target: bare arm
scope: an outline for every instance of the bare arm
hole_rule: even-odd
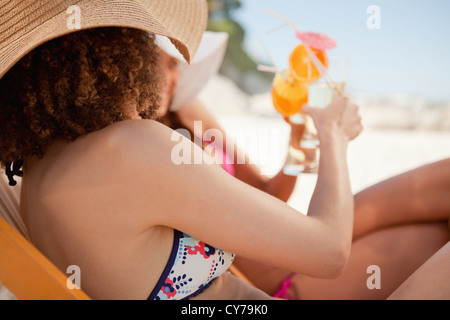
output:
[[[312,197],[309,210],[308,215],[312,217],[320,217],[326,214],[326,223],[330,223],[334,227],[336,232],[342,232],[338,238],[346,243],[342,245],[350,249],[352,241],[352,232],[348,233],[348,228],[353,226],[354,216],[354,199],[351,188],[347,163],[347,146],[348,142],[358,136],[362,130],[361,119],[358,113],[358,107],[352,103],[347,97],[342,98],[338,98],[331,106],[324,110],[304,107],[304,111],[309,113],[313,118],[318,129],[321,155],[319,162],[319,173],[315,191]]]
[[[235,150],[234,155],[234,161],[235,177],[240,180],[254,187],[278,198],[283,201],[288,201],[295,187],[297,177],[287,176],[281,170],[274,178],[269,178],[261,174],[260,170],[254,165],[250,163],[249,159],[246,155],[239,151],[237,146],[233,145],[231,150]],[[194,121],[202,121],[202,126],[203,132],[210,129],[219,129],[224,138],[223,152],[225,153],[227,149],[226,143],[231,140],[228,139],[225,131],[200,101],[196,100],[189,105],[179,110],[177,113],[180,119],[185,126],[192,131],[194,130]],[[238,155],[242,156],[245,160],[243,164],[238,160]]]
[[[124,162],[132,153],[134,157],[120,175],[122,183],[113,187],[127,201],[122,201],[125,210],[132,212],[134,219],[144,226],[163,225],[183,231],[212,245],[244,257],[297,272],[318,277],[335,277],[340,274],[348,258],[351,242],[353,212],[352,197],[348,182],[345,154],[348,140],[346,124],[337,113],[337,109],[348,109],[348,103],[340,101],[326,112],[314,116],[318,120],[323,120],[322,137],[332,138],[329,143],[323,145],[321,171],[308,216],[300,214],[283,202],[232,177],[223,170],[214,165],[174,165],[171,156],[176,148],[185,150],[199,148],[186,139],[166,128],[151,121],[137,121],[123,125],[121,131],[111,140],[121,146]]]

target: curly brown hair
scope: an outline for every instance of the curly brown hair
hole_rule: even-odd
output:
[[[161,78],[158,52],[153,35],[135,29],[111,27],[92,29],[75,32],[48,42],[35,49],[19,61],[0,81],[0,160],[2,167],[12,162],[32,156],[42,157],[48,147],[58,139],[73,141],[82,135],[102,129],[114,123],[128,119],[133,112],[137,112],[142,118],[153,119],[159,103],[159,89]]]

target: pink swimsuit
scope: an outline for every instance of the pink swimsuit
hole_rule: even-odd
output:
[[[274,294],[273,293],[273,297],[278,298],[286,299],[287,300],[291,300],[291,298],[289,295],[288,291],[292,285],[292,279],[294,275],[295,277],[295,273],[291,273],[282,283],[280,286],[279,290]]]
[[[234,165],[232,160],[223,150],[212,143],[209,145],[213,147],[216,154],[216,155],[222,159],[222,166],[224,170],[230,174],[230,175],[235,176],[235,172]]]

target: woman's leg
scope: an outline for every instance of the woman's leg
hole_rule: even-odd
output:
[[[246,278],[256,287],[270,295],[272,295],[279,290],[282,283],[286,278],[290,276],[292,272],[290,271],[278,268],[241,257],[237,256],[233,263]]]
[[[421,222],[448,221],[450,216],[450,159],[446,159],[438,162],[427,165],[394,177],[377,184],[355,195],[355,207],[354,240],[360,237],[376,230],[397,225],[407,224]]]
[[[427,165],[392,178],[375,185],[355,195],[355,209],[354,240],[350,262],[344,274],[338,279],[332,281],[313,279],[307,277],[297,276],[295,280],[298,296],[299,288],[307,293],[301,298],[364,299],[385,299],[411,274],[446,243],[450,237],[450,158]],[[380,267],[384,285],[381,290],[371,290],[367,288],[366,282],[370,275],[365,272],[370,265],[376,265]],[[420,278],[425,278],[425,271],[421,271]],[[380,260],[379,264],[369,261]],[[433,267],[439,263],[435,262]]]
[[[353,245],[350,259],[345,271],[339,278],[332,280],[317,279],[300,275],[294,276],[294,283],[291,293],[292,297],[298,299],[386,299],[409,277],[418,269],[422,271],[419,275],[421,280],[426,279],[427,271],[432,267],[419,269],[431,257],[450,240],[450,234],[446,223],[430,223],[428,224],[408,225],[389,228],[374,232],[355,241]],[[447,248],[447,261],[443,263],[444,258],[437,259],[433,257],[434,265],[441,263],[441,271],[447,273],[447,291],[448,285],[450,254],[450,248]],[[404,292],[398,292],[399,296],[410,292],[410,287],[405,287]],[[380,289],[375,288],[371,289],[372,285],[380,285]],[[367,269],[371,266],[377,266],[377,270]],[[436,284],[430,282],[430,287]],[[434,277],[430,272],[429,277]]]
[[[385,298],[415,270],[419,267],[447,241],[449,236],[450,196],[450,158],[405,173],[377,184],[355,195],[354,243],[350,262],[343,276],[336,280],[318,280],[299,275],[294,278],[295,289],[290,292],[297,297],[301,289],[309,293],[305,296],[299,298],[325,297],[324,293],[328,292],[330,297],[345,299],[350,296],[356,299],[364,297],[378,299]],[[235,262],[237,266],[255,285],[269,294],[274,293],[285,278],[290,275],[289,271],[279,269],[264,265],[238,257]],[[388,279],[389,285],[379,290],[369,291],[364,283],[370,275],[366,274],[367,267],[375,263],[367,264],[373,256],[383,262],[384,270],[389,270],[386,278],[401,277],[396,279]],[[376,251],[363,249],[372,246],[378,247]],[[417,239],[421,239],[422,243],[415,244]],[[437,222],[434,224],[424,225],[428,222]],[[391,254],[395,247],[397,254]],[[417,226],[416,223],[425,223]]]
[[[401,285],[389,298],[393,300],[450,300],[450,241],[445,246],[434,255]]]

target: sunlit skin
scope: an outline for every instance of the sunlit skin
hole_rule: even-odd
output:
[[[282,201],[235,179],[218,167],[205,164],[175,166],[170,156],[174,146],[179,143],[171,140],[174,131],[154,121],[139,119],[119,122],[104,129],[81,137],[73,142],[59,141],[52,145],[42,158],[32,157],[25,160],[21,199],[21,211],[35,245],[62,271],[70,265],[78,265],[82,271],[83,288],[93,299],[146,299],[159,280],[172,248],[174,227],[213,246],[229,251],[253,263],[252,269],[245,271],[251,279],[265,266],[271,266],[264,276],[266,283],[256,283],[263,291],[247,285],[225,272],[197,299],[269,299],[274,286],[282,280],[284,269],[298,273],[293,290],[300,290],[293,298],[305,298],[327,294],[333,283],[337,295],[344,296],[343,288],[353,289],[350,296],[361,296],[366,283],[356,277],[357,270],[351,268],[353,261],[374,264],[366,248],[376,248],[388,263],[392,261],[392,243],[398,243],[398,251],[405,255],[400,263],[380,267],[398,277],[396,273],[411,273],[421,265],[448,240],[448,227],[439,221],[449,221],[450,159],[388,182],[354,198],[351,189],[346,159],[348,143],[360,134],[362,128],[357,107],[348,98],[339,98],[327,108],[318,110],[306,108],[316,122],[321,143],[320,172],[307,215],[301,214]],[[424,229],[411,225],[412,232],[396,232],[393,241],[386,243],[386,237],[375,237],[378,233],[412,221],[422,223],[435,222]],[[448,267],[438,259],[430,262],[434,272],[416,276],[416,280],[425,281],[428,275],[448,272]],[[401,284],[385,280],[395,288],[384,286],[387,296]],[[411,246],[411,241],[426,239],[421,246]],[[316,278],[337,278],[335,282]],[[189,149],[192,143],[183,139]],[[352,232],[357,238],[352,245]],[[416,263],[409,263],[408,258],[414,259]],[[359,208],[368,207],[361,211],[352,209]],[[443,257],[450,256],[447,249]]]
[[[284,201],[288,200],[294,189],[297,178],[292,176],[287,176],[281,171],[274,177],[270,179],[260,174],[260,170],[255,165],[251,164],[249,158],[234,145],[233,147],[234,153],[234,163],[235,177],[256,188],[266,192]],[[227,142],[233,139],[227,139],[226,133],[213,116],[199,100],[195,100],[176,112],[185,127],[193,132],[194,128],[194,121],[202,121],[202,135],[206,130],[213,129],[218,129],[223,133],[224,140],[223,148],[225,153],[227,149]],[[161,98],[161,104],[157,112],[157,117],[162,118],[167,115],[176,85],[177,85],[179,77],[178,69],[179,61],[161,50],[160,52],[162,63],[162,70],[166,78],[165,85],[162,89]],[[292,144],[297,137],[293,133],[299,130],[292,130],[291,137],[290,137]],[[240,164],[242,158],[245,158],[244,164]],[[299,125],[289,124],[293,127]]]
[[[351,141],[360,135],[362,128],[358,107],[349,97],[338,97],[326,108],[316,109],[305,106],[301,110],[312,117],[317,128],[320,145],[319,169],[316,185],[307,212],[300,213],[286,203],[297,179],[280,174],[271,179],[262,177],[257,168],[248,163],[236,167],[236,178],[214,163],[206,162],[193,165],[174,163],[173,149],[192,150],[197,147],[188,139],[157,121],[141,118],[144,103],[162,100],[158,116],[167,114],[178,80],[178,62],[162,56],[165,80],[157,83],[142,83],[139,79],[156,82],[159,77],[133,77],[148,71],[140,53],[156,61],[155,51],[149,52],[143,35],[122,44],[136,47],[129,53],[115,44],[100,43],[107,65],[110,55],[123,58],[116,62],[130,63],[131,70],[116,79],[125,84],[116,89],[111,84],[114,74],[105,77],[87,69],[98,61],[90,56],[96,50],[75,51],[83,67],[48,70],[31,68],[35,63],[42,67],[43,58],[52,54],[52,45],[44,47],[45,54],[29,60],[22,69],[11,68],[10,80],[24,79],[23,86],[36,86],[35,95],[11,97],[0,89],[0,101],[11,99],[19,113],[31,108],[33,99],[53,98],[46,104],[41,136],[45,137],[45,121],[63,121],[79,134],[70,139],[55,130],[59,140],[48,139],[36,140],[30,144],[42,144],[46,151],[25,154],[20,199],[20,212],[34,246],[64,274],[69,266],[77,266],[81,273],[81,288],[94,300],[146,300],[152,291],[166,288],[161,279],[175,249],[174,234],[176,229],[212,246],[236,254],[238,266],[253,280],[261,268],[270,266],[260,278],[266,282],[249,285],[227,272],[218,275],[207,289],[193,299],[208,300],[249,300],[272,299],[273,287],[285,277],[286,270],[296,273],[293,297],[299,299],[327,294],[331,291],[330,281],[338,280],[336,293],[344,296],[343,288],[351,288],[353,296],[360,297],[358,268],[352,268],[354,261],[379,265],[383,270],[391,270],[393,279],[400,279],[395,272],[412,273],[449,240],[447,224],[450,211],[450,184],[449,159],[387,182],[353,197],[346,153]],[[132,17],[124,20],[126,26],[139,17],[148,17],[146,27],[158,22],[158,28],[140,27],[190,41],[191,45],[186,45],[186,55],[192,58],[200,35],[193,27],[202,26],[206,19],[200,19],[200,7],[190,13],[190,19],[180,19],[186,29],[179,33],[176,23],[149,9],[141,12],[135,4]],[[412,291],[429,297],[436,293],[449,299],[448,280],[450,249],[447,245],[439,258],[429,261],[425,272],[415,276]],[[197,100],[177,112],[188,128],[195,120],[204,120],[203,130],[219,127],[213,118]],[[94,122],[105,112],[103,103],[110,96],[119,117],[100,129],[88,130],[88,122]],[[57,70],[67,70],[67,94],[51,94],[50,82],[44,83]],[[36,21],[29,21],[38,31],[48,27],[40,42],[62,34],[50,27],[62,17],[53,14],[47,11],[45,25],[40,29]],[[82,111],[92,111],[87,122],[79,128],[77,121],[88,116],[72,110],[86,93],[104,90],[97,101],[91,94]],[[19,47],[20,39],[37,39],[34,32],[20,38],[1,52],[25,54],[26,47]],[[32,117],[26,117],[27,122],[17,127],[25,132],[37,129]],[[416,284],[426,283],[430,274],[440,283],[429,290]],[[394,264],[381,265],[382,260],[372,261],[376,253],[390,263],[393,256],[401,259]],[[196,262],[186,264],[186,276],[200,270]],[[390,281],[383,272],[383,278],[390,286],[385,293],[391,294],[400,284]],[[68,103],[57,112],[50,107],[63,99]],[[114,18],[106,24],[119,26],[118,13],[108,12]],[[161,86],[161,91],[140,90],[144,85]],[[412,223],[429,224],[430,229],[418,231]],[[411,287],[406,286],[396,297],[407,298]],[[13,25],[12,35],[19,35],[16,29],[27,24],[22,21]],[[380,233],[392,230],[397,233],[390,239]],[[408,233],[395,231],[404,225],[413,229]],[[172,17],[180,17],[181,10],[174,10]],[[250,270],[245,268],[245,261],[252,263]],[[26,67],[40,72],[26,73]],[[126,62],[125,53],[134,59]],[[327,279],[322,285],[313,281]],[[149,16],[162,18],[156,22]],[[66,53],[72,46],[62,47]],[[89,73],[80,78],[80,71]]]
[[[352,253],[348,264],[344,272],[339,278],[331,280],[316,279],[299,274],[293,278],[293,286],[288,290],[292,299],[386,299],[412,274],[450,240],[449,225],[450,199],[446,195],[450,190],[450,160],[445,160],[403,174],[392,178],[354,195],[354,210],[355,214]],[[278,288],[280,284],[292,272],[240,257],[236,257],[235,263],[257,287],[272,295]],[[207,128],[221,128],[201,103],[197,102],[178,111],[180,117],[185,118],[187,124],[196,120],[202,120]],[[260,189],[287,201],[295,185],[296,178],[289,180],[279,174],[272,182],[271,193],[260,186]],[[383,285],[381,290],[369,290],[366,285],[367,276],[366,268],[373,264],[378,264],[383,272]],[[249,184],[264,186],[264,183],[254,183],[262,179],[257,170],[247,165],[236,165],[236,177]],[[435,259],[427,263],[438,272],[445,272],[446,265]],[[413,290],[402,290],[391,296],[393,298],[408,298]],[[415,280],[428,281],[429,273],[418,272],[415,276]],[[378,256],[366,255],[373,247],[379,252]],[[441,250],[441,255],[450,255],[448,246]],[[166,71],[170,73],[166,63]]]

